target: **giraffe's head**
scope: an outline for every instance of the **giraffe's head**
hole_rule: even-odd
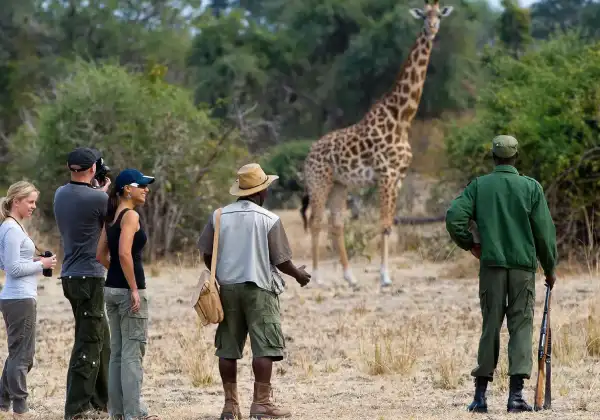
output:
[[[423,29],[428,37],[432,40],[435,38],[439,29],[440,20],[444,17],[449,16],[453,10],[453,6],[446,6],[440,9],[439,0],[425,0],[425,5],[423,9],[415,8],[410,9],[410,13],[417,19],[422,19],[424,24]]]

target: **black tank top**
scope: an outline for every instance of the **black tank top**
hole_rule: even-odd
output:
[[[106,226],[106,231],[110,256],[110,262],[107,274],[106,287],[121,288],[130,289],[129,285],[123,272],[119,258],[119,242],[121,231],[120,223],[124,213],[131,209],[125,208],[119,215],[113,224]],[[142,251],[147,241],[147,236],[140,221],[140,228],[134,235],[131,251],[132,255],[135,278],[138,289],[145,289],[145,276],[142,261]]]

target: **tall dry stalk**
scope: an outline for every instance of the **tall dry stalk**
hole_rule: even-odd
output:
[[[215,370],[216,359],[214,355],[214,349],[210,341],[206,338],[204,329],[198,320],[195,334],[191,336],[180,336],[179,341],[182,351],[180,359],[182,366],[182,370],[191,378],[193,387],[202,387],[212,385],[215,381]]]
[[[588,355],[596,358],[600,357],[600,310],[598,310],[598,306],[592,304],[591,308],[588,315],[586,327],[586,347]]]
[[[395,330],[387,328],[381,330],[377,330],[372,332],[369,346],[361,345],[361,357],[368,373],[372,375],[382,375],[395,373],[400,374],[406,374],[410,373],[415,365],[418,358],[418,345],[420,334],[418,331],[412,331],[408,326],[404,326],[399,329]]]

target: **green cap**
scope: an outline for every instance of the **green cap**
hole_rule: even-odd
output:
[[[493,139],[492,144],[492,153],[496,156],[502,158],[509,158],[514,156],[517,152],[518,142],[514,137],[507,135],[498,135]]]

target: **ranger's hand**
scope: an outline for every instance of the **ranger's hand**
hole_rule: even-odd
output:
[[[551,274],[550,276],[546,275],[546,279],[545,283],[552,291],[555,281],[556,281],[556,277],[555,274]]]
[[[480,244],[474,244],[474,245],[470,252],[479,260],[481,256],[481,248]]]
[[[298,274],[296,277],[296,281],[303,287],[310,282],[311,275],[304,270],[306,266],[304,265],[299,267],[298,268]]]

